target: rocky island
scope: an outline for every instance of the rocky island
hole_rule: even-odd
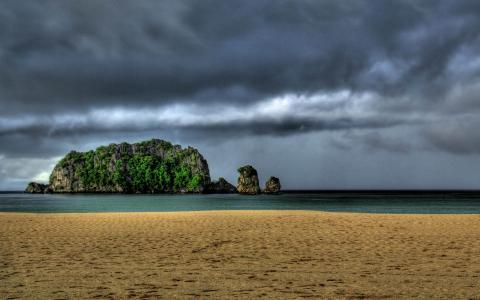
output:
[[[248,194],[253,195],[262,193],[259,186],[259,182],[257,170],[250,165],[247,165],[242,167],[237,170],[240,175],[238,179],[237,189],[239,193],[244,194]]]
[[[237,191],[236,187],[231,184],[222,177],[220,177],[218,181],[215,181],[210,184],[208,189],[205,191],[208,193],[237,193]]]
[[[279,178],[272,176],[267,180],[267,181],[265,185],[264,193],[269,194],[276,194],[280,193],[281,187],[280,181]]]
[[[261,194],[257,171],[249,165],[237,169],[240,174],[237,187],[227,182],[224,178],[220,177],[218,181],[211,181],[208,163],[196,148],[189,147],[185,148],[160,139],[146,141],[132,144],[124,143],[98,147],[97,149],[84,152],[71,151],[53,168],[48,185],[33,182],[29,183],[25,191],[29,193],[228,193]],[[271,191],[276,187],[270,183],[272,176],[266,185],[265,193],[278,193],[280,189],[279,181],[275,192]]]

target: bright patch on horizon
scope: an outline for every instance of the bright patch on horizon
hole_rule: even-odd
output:
[[[40,173],[33,178],[33,181],[41,183],[45,183],[49,181],[50,172],[46,171],[44,171]]]

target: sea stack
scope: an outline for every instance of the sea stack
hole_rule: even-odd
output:
[[[239,175],[238,179],[237,188],[238,193],[243,194],[255,195],[261,193],[261,190],[259,186],[258,174],[255,168],[250,165],[246,165],[238,169]]]
[[[281,186],[279,178],[272,176],[267,180],[267,181],[265,185],[264,193],[269,194],[279,194],[281,189]]]

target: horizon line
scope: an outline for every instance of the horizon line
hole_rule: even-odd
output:
[[[383,192],[406,193],[410,192],[421,193],[434,193],[457,192],[466,192],[473,193],[475,192],[480,193],[480,188],[476,189],[434,189],[428,188],[424,189],[420,188],[416,189],[408,188],[377,188],[371,189],[373,188],[357,189],[359,188],[351,189],[346,188],[344,189],[289,189],[281,190],[282,193],[347,193],[379,193]],[[111,194],[128,195],[128,193],[94,193],[89,192],[87,193],[50,193],[53,194]],[[25,193],[25,190],[0,190],[0,193]],[[155,195],[170,194],[168,193],[155,193],[151,194],[147,193],[143,193],[142,195]],[[201,195],[203,193],[185,193],[185,195],[197,194]],[[181,195],[181,193],[173,193],[176,195]]]

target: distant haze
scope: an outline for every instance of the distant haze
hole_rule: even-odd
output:
[[[69,1],[7,1],[0,2],[0,190],[23,189],[29,180],[45,181],[57,160],[71,149],[88,150],[104,144],[158,138],[198,148],[208,161],[213,178],[221,176],[234,183],[238,166],[249,163],[258,169],[262,182],[270,175],[279,176],[285,189],[350,188],[480,188],[480,1],[382,1],[378,0],[286,1],[151,1],[95,0]]]

